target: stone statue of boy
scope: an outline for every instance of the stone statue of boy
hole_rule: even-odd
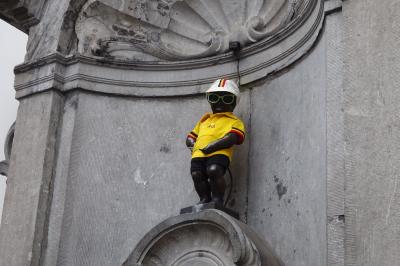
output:
[[[198,204],[208,203],[212,201],[222,206],[226,187],[224,176],[232,158],[234,144],[238,145],[243,143],[245,136],[245,130],[243,122],[232,113],[236,105],[239,101],[240,91],[235,81],[223,79],[217,79],[206,92],[207,99],[211,106],[212,113],[206,113],[199,121],[188,135],[186,141],[186,145],[192,150],[191,169],[190,169],[195,189],[199,196],[200,200]]]

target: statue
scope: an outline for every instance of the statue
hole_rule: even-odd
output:
[[[190,169],[195,189],[200,199],[199,204],[214,202],[216,205],[223,206],[223,202],[226,185],[224,175],[230,163],[233,153],[233,146],[242,144],[245,137],[245,131],[243,122],[232,113],[240,97],[240,92],[238,87],[234,81],[223,79],[217,79],[206,92],[207,99],[211,106],[212,113],[206,113],[199,121],[188,135],[186,139],[186,144],[188,148],[192,150],[191,168]]]

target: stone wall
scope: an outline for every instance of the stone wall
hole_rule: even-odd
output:
[[[395,13],[400,7],[396,1],[346,1],[342,7],[341,1],[300,1],[294,16],[272,36],[244,47],[239,65],[234,54],[224,48],[207,57],[180,61],[146,46],[139,54],[145,62],[128,57],[116,58],[113,50],[107,50],[109,54],[96,54],[80,45],[90,41],[79,27],[88,28],[88,18],[82,17],[81,9],[93,12],[127,12],[126,7],[117,8],[109,1],[63,1],[57,5],[51,0],[46,12],[56,11],[60,14],[31,28],[35,34],[43,33],[50,22],[55,26],[41,38],[31,34],[26,64],[16,68],[16,88],[21,104],[16,125],[15,140],[10,162],[10,182],[7,189],[4,219],[0,235],[0,265],[119,265],[123,263],[143,236],[156,225],[197,200],[189,174],[189,152],[183,143],[186,135],[203,113],[209,109],[202,93],[217,76],[237,78],[236,68],[241,72],[242,98],[236,112],[246,123],[247,139],[237,150],[232,166],[234,175],[233,194],[227,206],[239,212],[240,219],[268,241],[285,265],[395,265],[399,261],[398,216],[398,154],[396,136],[398,112],[397,71],[400,65],[396,56],[399,35]],[[115,47],[121,47],[119,32],[110,31]],[[131,23],[138,23],[134,14],[126,13],[126,19]],[[138,52],[134,44],[125,56]],[[158,17],[145,23],[161,23]],[[79,24],[69,24],[79,17]],[[156,56],[158,61],[147,61]]]
[[[325,13],[322,2],[313,0],[298,6],[299,17],[292,13],[293,23],[279,29],[280,34],[263,40],[264,45],[256,44],[243,49],[240,66],[231,52],[200,60],[140,63],[112,58],[95,58],[90,54],[65,56],[64,51],[72,48],[62,41],[70,35],[70,28],[63,28],[71,17],[54,16],[32,28],[26,64],[18,67],[15,87],[22,102],[16,129],[16,141],[21,144],[13,151],[14,157],[11,161],[11,178],[6,197],[6,226],[2,226],[2,240],[16,229],[11,222],[32,214],[27,211],[15,216],[13,209],[30,207],[35,215],[21,224],[32,239],[13,239],[10,248],[23,247],[17,259],[6,249],[2,250],[2,264],[7,265],[83,265],[88,264],[117,265],[123,263],[144,234],[164,219],[177,214],[180,208],[190,205],[197,200],[189,173],[189,152],[183,143],[186,135],[203,113],[209,109],[202,93],[217,76],[235,77],[238,66],[243,86],[241,101],[235,112],[245,121],[248,133],[245,143],[238,150],[232,164],[234,176],[232,194],[228,206],[238,211],[241,219],[250,225],[269,242],[287,265],[319,265],[327,259],[326,246],[327,203],[326,199],[326,93],[326,35],[321,30]],[[23,168],[15,166],[24,162],[40,175],[22,177],[34,184],[29,191],[31,198],[24,198],[20,192],[26,188],[26,182],[19,177]],[[50,2],[46,12],[56,9],[59,14],[72,10],[83,3],[78,1],[71,5],[64,1],[56,8],[55,2]],[[49,107],[44,112],[48,118],[33,124],[40,110],[24,111],[30,103]],[[44,138],[32,144],[33,153],[26,154],[21,150],[26,141],[39,134]],[[49,22],[54,26],[41,38],[36,38]],[[33,162],[41,158],[47,162],[44,168]],[[34,127],[27,136],[22,134],[27,126]],[[45,151],[41,157],[34,152]],[[35,96],[39,102],[30,101]]]
[[[326,249],[320,249],[327,244],[326,233],[327,214],[326,189],[326,146],[327,142],[326,129],[326,69],[322,67],[326,63],[324,42],[320,42],[315,50],[302,62],[296,66],[289,72],[252,89],[251,112],[251,121],[249,167],[250,171],[249,180],[248,223],[254,228],[263,234],[270,242],[287,265],[324,265],[326,258]]]
[[[357,0],[344,2],[343,14],[344,18],[345,69],[344,84],[344,121],[346,148],[345,156],[346,176],[346,265],[397,265],[400,260],[400,240],[399,236],[400,213],[399,170],[400,148],[398,139],[399,133],[399,121],[400,107],[399,103],[400,65],[398,47],[400,43],[399,19],[400,3],[396,0],[379,2],[368,0]]]
[[[197,201],[189,172],[190,162],[190,152],[185,145],[185,138],[196,122],[209,107],[203,97],[180,99],[151,99],[116,97],[77,92],[68,95],[64,109],[64,117],[61,129],[60,147],[54,186],[54,194],[50,219],[49,249],[47,250],[46,265],[82,265],[86,264],[121,265],[137,243],[151,228],[172,215],[177,215],[180,209]],[[246,190],[239,188],[240,192],[235,193],[233,207],[243,209],[245,204]],[[235,177],[241,180],[246,176],[246,162],[236,164]],[[247,157],[245,144],[243,148],[237,155],[237,160]],[[239,113],[246,120],[246,97],[243,97],[243,108]]]

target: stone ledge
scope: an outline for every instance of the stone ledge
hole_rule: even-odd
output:
[[[228,208],[226,208],[222,205],[221,204],[217,204],[214,202],[208,202],[210,203],[199,204],[187,207],[184,208],[180,210],[180,214],[191,213],[195,213],[209,209],[216,209],[224,212],[228,214],[234,218],[239,220],[239,213],[238,213],[235,211]]]

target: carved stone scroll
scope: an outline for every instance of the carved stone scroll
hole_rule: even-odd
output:
[[[211,209],[197,213],[183,214],[166,220],[151,230],[139,243],[123,265],[126,266],[137,266],[141,265],[152,266],[162,266],[167,265],[174,266],[207,265],[223,266],[227,265],[250,266],[274,266],[283,265],[266,242],[260,239],[248,226],[220,211]]]
[[[243,47],[271,36],[284,27],[300,13],[306,0],[291,1],[287,0],[270,1],[266,0],[237,0],[233,1],[221,0],[133,0],[127,1],[89,0],[82,10],[76,25],[76,30],[79,41],[79,46],[78,50],[81,54],[140,61],[156,61],[161,59],[171,61],[182,60],[206,57],[227,52],[231,41],[239,41]]]
[[[14,136],[15,126],[15,121],[10,128],[7,134],[5,142],[4,147],[5,160],[0,162],[0,175],[8,176],[9,161],[10,159],[12,147],[13,140]]]

